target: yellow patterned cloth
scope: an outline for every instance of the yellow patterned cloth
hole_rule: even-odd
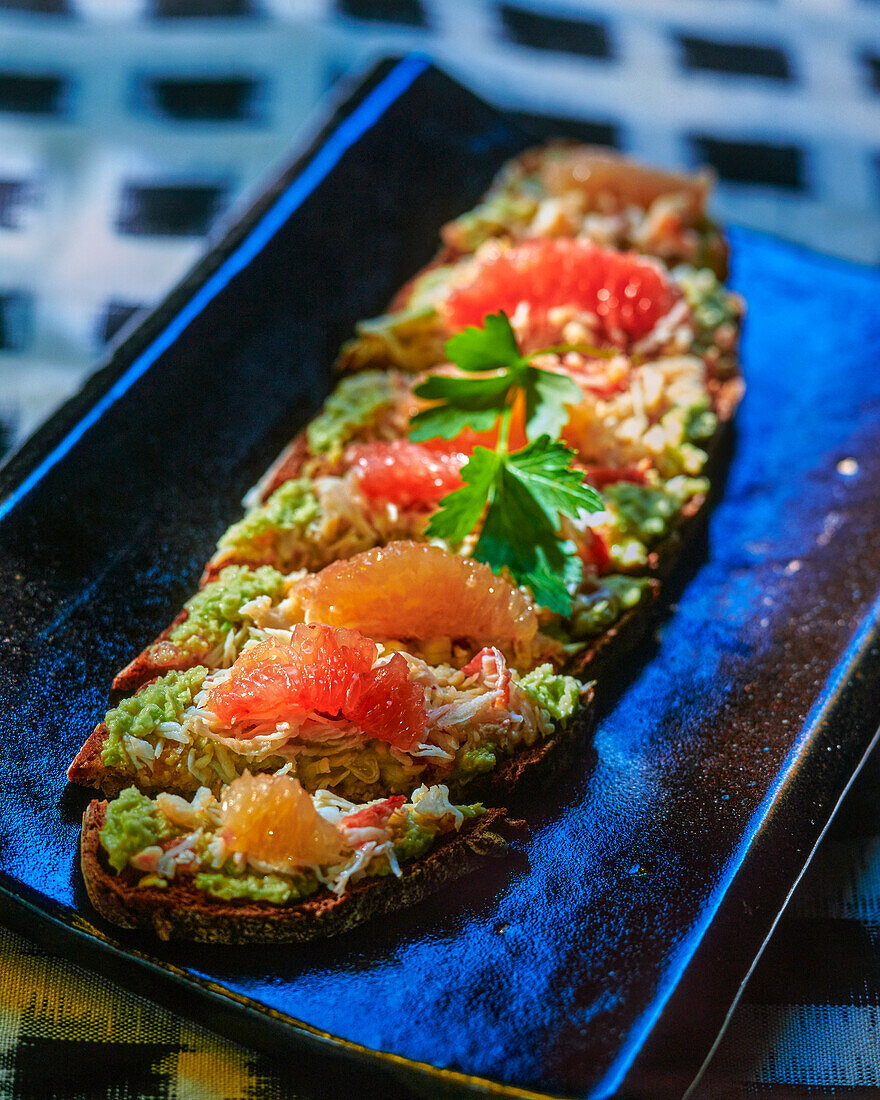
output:
[[[281,1080],[282,1069],[269,1059],[216,1037],[212,1033],[61,959],[0,926],[0,1098],[41,1098],[85,1096],[113,1100],[134,1097],[168,1100],[286,1100],[303,1095]]]

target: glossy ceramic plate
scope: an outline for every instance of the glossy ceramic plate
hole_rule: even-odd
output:
[[[235,1037],[285,1055],[303,1089],[330,1096],[351,1084],[350,1059],[380,1092],[498,1089],[516,1095],[680,1095],[695,1076],[782,907],[872,740],[880,707],[876,642],[880,577],[880,370],[880,277],[741,230],[733,234],[734,284],[750,301],[743,356],[748,388],[708,532],[683,563],[659,630],[602,689],[600,720],[590,747],[551,797],[516,809],[530,824],[510,858],[392,918],[308,947],[233,949],[167,946],[102,925],[84,898],[76,856],[79,817],[88,796],[65,785],[64,768],[105,708],[111,675],[163,627],[192,589],[216,537],[239,513],[241,495],[323,397],[334,352],[357,318],[377,313],[397,286],[431,255],[440,223],[473,204],[499,164],[529,140],[513,124],[418,58],[383,66],[342,106],[316,141],[155,313],[117,348],[105,370],[0,472],[0,605],[3,617],[0,670],[0,866],[4,919]]]

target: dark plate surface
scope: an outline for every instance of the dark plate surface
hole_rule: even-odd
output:
[[[743,357],[748,388],[708,536],[690,548],[660,630],[603,689],[600,722],[590,748],[553,795],[516,806],[531,826],[511,858],[404,913],[318,945],[270,950],[164,947],[144,937],[124,936],[94,919],[81,887],[75,853],[84,792],[65,788],[64,767],[104,710],[111,675],[163,627],[192,589],[215,538],[239,512],[239,498],[326,390],[328,363],[357,318],[378,312],[398,284],[431,254],[440,222],[472,204],[497,166],[527,140],[514,126],[422,61],[381,68],[337,114],[313,148],[118,351],[104,372],[0,473],[6,503],[0,506],[0,760],[0,885],[6,918],[243,1039],[275,1050],[293,1046],[298,1069],[329,1052],[324,1086],[340,1053],[373,1072],[416,1072],[413,1087],[435,1095],[441,1081],[422,1076],[439,1066],[452,1087],[475,1077],[523,1090],[569,1095],[681,1093],[694,1076],[782,906],[874,735],[880,701],[877,636],[880,581],[880,351],[879,274],[825,259],[741,230],[733,234],[735,285],[750,301]]]

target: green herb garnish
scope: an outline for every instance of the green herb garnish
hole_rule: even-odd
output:
[[[585,349],[565,344],[522,356],[506,313],[487,315],[483,329],[472,325],[446,342],[446,355],[462,370],[482,377],[432,376],[415,389],[418,396],[440,402],[412,417],[410,437],[415,442],[437,437],[453,438],[467,427],[486,432],[499,423],[495,450],[478,446],[460,473],[465,485],[442,499],[427,528],[427,535],[460,542],[484,518],[473,556],[497,572],[506,567],[518,583],[529,585],[538,603],[564,615],[572,611],[569,589],[579,584],[583,567],[573,542],[558,537],[560,516],[576,517],[581,510],[593,512],[603,509],[601,497],[583,481],[583,475],[570,465],[576,453],[556,439],[568,419],[567,406],[581,401],[580,389],[569,377],[531,365],[537,355]],[[507,448],[513,406],[520,395],[524,396],[527,447],[512,453]]]

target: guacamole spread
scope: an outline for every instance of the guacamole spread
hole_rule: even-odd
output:
[[[335,460],[339,458],[346,443],[361,429],[369,425],[394,402],[395,394],[393,382],[384,371],[365,371],[343,380],[329,396],[321,412],[308,426],[306,430],[310,448],[313,453],[327,456]]]
[[[651,579],[617,574],[609,574],[596,579],[594,590],[578,592],[574,597],[572,614],[570,618],[570,634],[573,639],[584,639],[599,635],[619,620],[623,614],[639,604]]]
[[[726,290],[713,271],[706,268],[698,269],[684,265],[675,269],[673,274],[693,314],[697,326],[692,349],[695,354],[702,354],[715,344],[717,328],[725,324],[733,326],[738,325],[741,313],[741,306],[738,298]]]
[[[201,656],[218,646],[230,632],[239,629],[244,622],[240,607],[254,598],[265,595],[275,599],[281,594],[285,577],[267,565],[251,571],[243,566],[228,566],[221,571],[217,580],[208,584],[185,604],[187,618],[171,630],[168,639],[182,654],[193,657]]]
[[[106,812],[105,823],[100,833],[100,841],[107,854],[110,865],[117,871],[121,871],[128,863],[131,857],[149,846],[155,845],[160,838],[169,835],[170,829],[167,821],[150,799],[132,787],[123,791],[120,796],[109,804]]]
[[[646,486],[623,481],[609,485],[603,492],[607,512],[612,517],[609,526],[608,551],[611,560],[617,568],[624,569],[644,566],[648,559],[648,550],[673,532],[676,520],[684,504],[696,496],[708,492],[709,484],[706,479],[679,475],[660,485]]]
[[[550,664],[542,664],[521,678],[520,686],[533,700],[536,704],[546,710],[556,722],[563,722],[573,715],[578,705],[579,700],[580,684],[575,678],[555,673]]]
[[[248,512],[242,520],[230,527],[218,542],[218,550],[230,550],[246,555],[259,549],[262,544],[270,544],[280,531],[304,532],[310,523],[320,515],[320,506],[311,482],[306,479],[293,479],[281,485],[264,504]]]
[[[126,735],[145,740],[162,722],[179,722],[183,713],[192,703],[208,673],[205,667],[197,666],[183,671],[173,671],[155,681],[108,712],[105,719],[107,735],[102,752],[102,761],[109,767],[122,767],[129,761],[124,742]]]

